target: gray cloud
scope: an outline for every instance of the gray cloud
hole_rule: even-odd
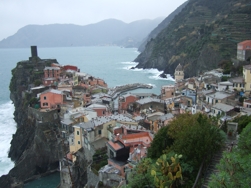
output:
[[[37,24],[41,25],[59,23],[70,23],[80,25],[85,25],[98,22],[105,19],[113,18],[121,20],[127,23],[137,20],[144,19],[153,19],[159,17],[165,17],[167,16],[186,0],[177,0],[173,1],[161,0],[71,0],[73,1],[67,0],[0,0],[0,23],[1,27],[0,34],[0,40],[14,34],[22,27],[29,24]]]

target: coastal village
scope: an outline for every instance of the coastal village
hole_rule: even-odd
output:
[[[236,75],[226,74],[223,69],[217,69],[202,73],[198,77],[186,78],[181,63],[176,68],[174,74],[175,82],[171,85],[162,85],[159,96],[150,92],[142,93],[132,91],[139,88],[151,89],[151,85],[136,83],[110,88],[104,80],[82,72],[75,65],[61,65],[55,62],[47,64],[43,71],[43,79],[30,86],[28,93],[36,98],[36,102],[29,104],[28,113],[29,120],[36,120],[36,126],[43,126],[44,123],[60,121],[59,133],[56,140],[63,150],[59,166],[61,188],[71,187],[73,183],[73,168],[79,161],[83,153],[86,165],[87,180],[86,187],[95,187],[100,181],[104,185],[110,187],[125,185],[131,171],[147,154],[147,150],[159,129],[165,126],[180,114],[187,113],[193,114],[200,113],[206,114],[210,117],[217,117],[219,126],[228,121],[228,135],[238,136],[237,125],[230,122],[235,118],[244,115],[251,115],[251,66],[250,62],[251,50],[251,39],[237,44],[237,56],[233,62],[237,65],[243,64],[243,75]],[[37,58],[37,46],[31,46],[31,60]],[[50,137],[52,131],[43,132],[46,136]],[[227,78],[224,82],[222,78]]]

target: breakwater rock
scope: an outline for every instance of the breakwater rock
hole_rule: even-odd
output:
[[[136,83],[133,84],[128,84],[120,86],[115,86],[117,87],[111,88],[109,89],[108,93],[113,99],[117,98],[118,95],[124,92],[125,92],[141,88],[146,89],[151,89],[154,87],[148,84]]]

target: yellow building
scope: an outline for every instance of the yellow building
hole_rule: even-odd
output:
[[[184,72],[182,67],[180,64],[176,67],[174,75],[175,77],[175,81],[183,80],[184,78]]]
[[[83,144],[82,143],[82,135],[83,135],[81,127],[77,126],[73,126],[74,128],[74,132],[69,138],[70,153],[75,154],[73,153],[77,152],[81,147],[82,149]],[[74,163],[76,159],[75,155],[72,156],[72,160]]]
[[[249,65],[243,66],[243,77],[245,84],[244,89],[245,87],[245,92],[250,92],[251,90],[251,64]]]

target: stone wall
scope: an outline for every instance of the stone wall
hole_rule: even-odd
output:
[[[98,184],[99,180],[99,176],[97,175],[93,172],[92,171],[90,167],[87,171],[87,177],[88,181],[87,184],[87,188],[97,187],[95,186]]]
[[[57,109],[46,111],[41,111],[41,110],[30,107],[28,107],[28,119],[33,120],[35,120],[40,123],[50,122],[53,123],[53,122],[58,123],[60,122],[60,117],[59,117]]]

